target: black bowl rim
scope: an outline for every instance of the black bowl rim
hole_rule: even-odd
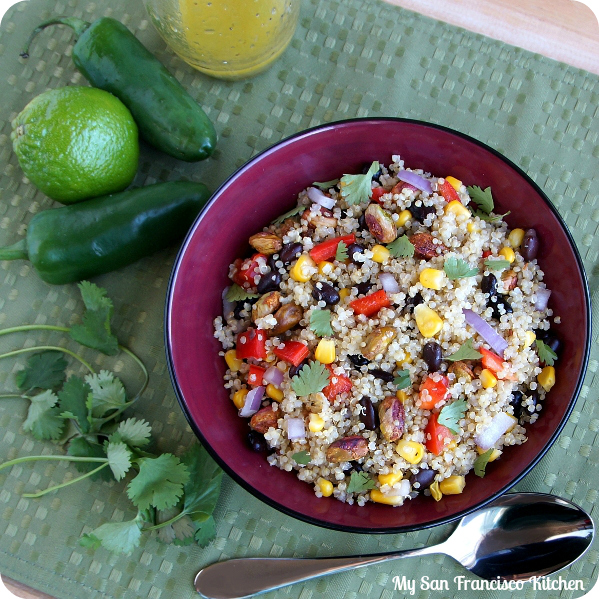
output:
[[[196,218],[188,232],[177,254],[168,283],[164,317],[164,336],[168,370],[177,399],[191,429],[214,460],[234,481],[255,497],[268,505],[289,516],[312,525],[343,532],[365,534],[397,534],[423,530],[453,522],[487,505],[505,493],[523,479],[538,463],[554,444],[569,418],[580,393],[587,369],[591,346],[592,316],[590,296],[587,277],[581,257],[575,242],[564,220],[549,198],[536,182],[516,164],[492,147],[469,135],[442,125],[420,120],[397,117],[364,117],[334,121],[309,128],[288,136],[258,153],[237,169],[218,187]],[[278,147],[300,137],[304,137],[326,129],[330,129],[356,122],[397,122],[415,124],[443,131],[460,137],[483,148],[496,156],[513,169],[534,188],[553,213],[564,231],[574,253],[582,281],[587,317],[586,339],[582,367],[580,371],[573,396],[563,417],[553,434],[535,458],[516,478],[486,499],[453,515],[437,518],[422,525],[393,527],[381,530],[358,526],[333,524],[315,517],[307,516],[292,509],[283,506],[243,480],[233,469],[226,464],[209,444],[192,418],[176,378],[169,340],[169,317],[174,287],[180,263],[192,236],[200,221],[216,200],[224,188],[243,171],[250,168],[266,154],[276,151]]]

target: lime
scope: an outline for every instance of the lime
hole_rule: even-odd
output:
[[[30,181],[50,198],[66,204],[123,190],[131,183],[137,170],[139,153],[138,130],[131,114],[122,102],[110,93],[96,88],[69,86],[44,92],[30,101],[12,123],[12,135],[13,147],[23,171]]]

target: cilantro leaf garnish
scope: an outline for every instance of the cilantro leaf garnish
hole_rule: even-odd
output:
[[[34,389],[54,389],[59,386],[65,381],[67,362],[59,352],[55,351],[45,351],[31,355],[27,361],[25,368],[16,373],[15,380],[18,388],[23,391]]]
[[[301,214],[305,211],[307,207],[302,205],[298,205],[293,208],[287,212],[271,221],[271,224],[280,224],[288,218]]]
[[[472,200],[476,203],[479,210],[488,215],[494,210],[494,202],[490,186],[483,190],[478,186],[468,186],[467,189]]]
[[[411,257],[414,255],[415,249],[414,245],[410,241],[406,234],[398,237],[392,242],[385,247],[391,252],[394,257]]]
[[[308,395],[322,391],[329,383],[329,373],[324,364],[313,360],[311,363],[303,367],[300,372],[291,379],[291,386],[293,390],[299,397]]]
[[[509,211],[503,214],[487,214],[481,210],[473,211],[473,215],[487,222],[497,222],[503,219],[504,217],[509,215],[512,211]]]
[[[404,389],[411,385],[410,374],[410,370],[404,370],[398,371],[397,375],[394,379],[394,383],[397,387],[398,391]]]
[[[126,444],[121,441],[108,441],[106,448],[106,453],[108,460],[109,466],[112,471],[114,476],[117,481],[121,480],[127,473],[131,466],[131,452]]]
[[[128,418],[128,419],[120,422],[117,428],[118,433],[123,442],[132,447],[141,447],[146,445],[149,443],[151,432],[151,426],[144,420],[139,420],[135,418]]]
[[[327,309],[315,309],[311,311],[310,320],[310,329],[317,335],[321,337],[329,337],[333,335],[333,331],[331,325],[331,311]]]
[[[557,354],[545,343],[542,340],[538,339],[535,342],[539,359],[548,366],[553,366],[557,358]]]
[[[479,455],[474,462],[473,467],[475,475],[482,478],[485,474],[486,467],[495,449],[491,448]]]
[[[139,546],[142,532],[141,528],[142,524],[139,514],[135,519],[129,521],[119,522],[112,522],[103,524],[90,533],[83,536],[80,543],[85,547],[96,548],[102,546],[110,551],[118,553],[130,554],[135,548]]]
[[[91,389],[93,401],[93,408],[92,412],[94,417],[100,418],[111,410],[124,408],[126,404],[126,393],[122,382],[111,373],[103,369],[99,374],[86,375],[85,380]]]
[[[354,471],[351,474],[349,482],[346,489],[347,493],[358,493],[366,491],[372,489],[376,488],[376,484],[373,479],[371,479],[367,473]]]
[[[444,406],[438,416],[438,423],[446,427],[454,434],[459,434],[459,420],[463,418],[468,406],[467,402],[463,398]]]
[[[292,459],[297,463],[301,465],[305,465],[309,464],[311,460],[311,456],[309,452],[305,450],[292,454]]]
[[[333,187],[338,183],[339,183],[339,179],[334,179],[329,181],[323,182],[316,182],[312,183],[312,186],[318,187],[322,190],[327,190]]]
[[[27,417],[23,424],[23,430],[31,432],[34,437],[39,440],[55,440],[60,438],[65,424],[64,420],[60,416],[60,410],[55,407],[58,400],[58,396],[50,390],[46,390],[41,393],[30,398],[31,402],[28,410]]]
[[[340,241],[337,246],[335,257],[336,262],[337,261],[342,262],[348,259],[348,255],[347,246],[344,241]]]
[[[465,260],[451,256],[444,261],[444,271],[448,278],[452,280],[474,276],[479,273],[478,268],[470,266]]]
[[[378,161],[374,161],[371,165],[367,173],[358,175],[345,174],[340,180],[341,186],[341,195],[346,201],[348,205],[353,205],[367,202],[372,197],[372,177],[380,168]]]
[[[91,387],[79,377],[75,376],[71,376],[64,385],[62,389],[58,394],[60,408],[62,412],[62,416],[75,420],[83,433],[89,432],[90,428],[90,421],[87,400],[91,392]]]
[[[250,293],[234,282],[228,289],[225,295],[225,299],[231,302],[242,301],[247,299],[251,299],[259,297],[259,294]]]
[[[507,260],[497,259],[498,260],[491,259],[487,259],[484,263],[489,269],[497,271],[502,270],[509,268],[511,263]]]
[[[482,358],[482,354],[473,348],[473,338],[469,338],[469,339],[465,341],[455,353],[443,359],[451,361],[476,360]]]

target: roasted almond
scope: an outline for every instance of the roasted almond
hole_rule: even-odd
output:
[[[502,284],[505,292],[511,291],[517,286],[518,280],[517,274],[515,271],[510,269],[503,272],[501,276]]]
[[[302,214],[301,218],[310,228],[323,227],[329,227],[333,228],[337,226],[338,222],[334,216],[332,211],[326,208],[319,206],[306,209]]]
[[[274,316],[278,323],[273,328],[269,330],[269,334],[274,336],[279,335],[291,329],[299,323],[303,316],[303,309],[293,303],[289,303],[280,307],[276,312]]]
[[[268,255],[274,254],[281,250],[282,246],[282,239],[276,234],[268,232],[260,232],[249,237],[249,244],[259,252]]]
[[[252,416],[250,420],[250,428],[259,433],[264,434],[271,428],[276,428],[278,423],[278,418],[277,413],[273,410],[272,406],[268,406],[261,409]]]
[[[384,352],[396,335],[396,330],[392,327],[378,327],[369,334],[366,340],[366,344],[361,354],[368,360],[374,360],[376,356]]]
[[[261,296],[252,307],[252,319],[254,322],[258,319],[273,313],[278,310],[281,304],[280,299],[281,295],[279,291],[271,291]]]
[[[405,411],[402,401],[395,396],[386,396],[378,406],[381,434],[389,441],[397,441],[402,437],[405,426]]]
[[[357,435],[345,437],[331,443],[326,452],[327,460],[334,463],[356,460],[366,456],[369,452],[368,447],[368,441],[362,436]]]
[[[409,239],[415,249],[415,253],[420,257],[428,259],[444,254],[443,253],[448,249],[440,242],[435,243],[435,238],[429,233],[422,232],[413,234]]]

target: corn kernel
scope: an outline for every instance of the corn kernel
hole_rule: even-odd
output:
[[[309,417],[309,423],[308,427],[311,432],[319,432],[323,430],[325,422],[323,418],[319,414],[311,413]]]
[[[457,448],[457,443],[455,439],[452,439],[449,443],[445,448],[445,451],[448,451],[453,450]]]
[[[412,218],[412,213],[408,210],[404,210],[400,212],[398,216],[398,220],[396,221],[396,225],[399,227],[403,227],[407,222],[409,220]]]
[[[245,403],[245,399],[248,393],[248,389],[242,388],[234,393],[232,400],[236,408],[239,409],[243,408]]]
[[[536,334],[532,331],[526,331],[525,336],[524,347],[529,347],[533,344],[536,339]]]
[[[425,268],[420,274],[420,282],[424,287],[435,290],[440,290],[442,287],[444,272],[438,269],[430,268]]]
[[[322,261],[318,263],[318,273],[321,274],[329,274],[331,273],[334,266],[332,262],[326,261]]]
[[[225,354],[225,360],[229,369],[233,372],[238,372],[242,365],[242,360],[238,359],[235,349],[230,349]]]
[[[443,321],[435,311],[423,304],[420,304],[414,307],[414,314],[417,326],[421,334],[426,338],[434,337],[443,328]]]
[[[384,494],[378,489],[372,489],[370,493],[370,499],[375,502],[390,505],[400,505],[403,503],[404,497],[400,495],[395,496],[389,496]]]
[[[302,254],[290,270],[289,275],[295,282],[307,282],[317,270],[316,265],[310,256],[306,254]]]
[[[465,486],[465,477],[461,475],[453,475],[439,482],[439,488],[443,495],[461,494]]]
[[[493,372],[486,368],[481,371],[479,376],[482,386],[486,389],[495,387],[498,381]]]
[[[522,242],[525,235],[525,231],[521,228],[517,228],[512,230],[509,234],[507,239],[510,244],[512,248],[519,248]]]
[[[444,209],[445,214],[452,213],[456,216],[469,217],[471,216],[470,210],[459,201],[457,200],[453,200],[446,205]]]
[[[537,378],[540,385],[548,392],[554,385],[556,381],[555,378],[555,368],[552,366],[545,366]]]
[[[335,361],[336,358],[335,343],[333,339],[323,338],[319,342],[314,354],[316,360],[317,360],[323,364],[330,364]]]
[[[511,264],[515,261],[515,254],[512,248],[505,246],[499,252],[499,256],[501,256]]]
[[[317,485],[323,497],[327,497],[331,496],[333,492],[333,484],[329,481],[323,478],[319,478],[317,481]]]
[[[397,453],[407,461],[412,464],[418,464],[422,459],[424,455],[424,445],[418,442],[401,439],[396,446]]]
[[[431,495],[435,501],[439,501],[442,499],[443,495],[440,489],[440,486],[438,481],[434,481],[429,487]]]
[[[396,361],[397,367],[401,368],[403,364],[411,364],[413,360],[412,359],[411,355],[409,352],[405,352],[405,357],[401,360]]]
[[[373,246],[372,250],[373,254],[372,259],[373,261],[381,264],[386,262],[390,257],[390,251],[385,247],[378,244]]]
[[[476,225],[473,221],[469,221],[467,224],[467,231],[470,233],[477,231]]]
[[[462,185],[462,181],[459,180],[451,176],[448,176],[444,179],[448,182],[449,182],[456,191],[459,191]]]
[[[502,452],[499,450],[495,448],[493,448],[493,449],[488,460],[489,462],[493,462],[494,461],[500,456]],[[481,448],[477,446],[476,450],[479,455],[485,454],[487,450]]]
[[[403,390],[398,390],[396,393],[396,397],[404,404],[407,399],[407,393]]]
[[[278,388],[272,384],[268,384],[266,387],[265,392],[267,396],[275,401],[280,402],[283,400],[284,395],[283,391]]]
[[[388,474],[378,474],[378,480],[381,485],[387,485],[392,486],[398,482],[403,479],[403,474],[400,470],[400,472],[392,472]]]
[[[341,288],[340,290],[339,288],[339,293],[340,299],[341,301],[346,299],[350,295],[351,291],[349,288]]]

